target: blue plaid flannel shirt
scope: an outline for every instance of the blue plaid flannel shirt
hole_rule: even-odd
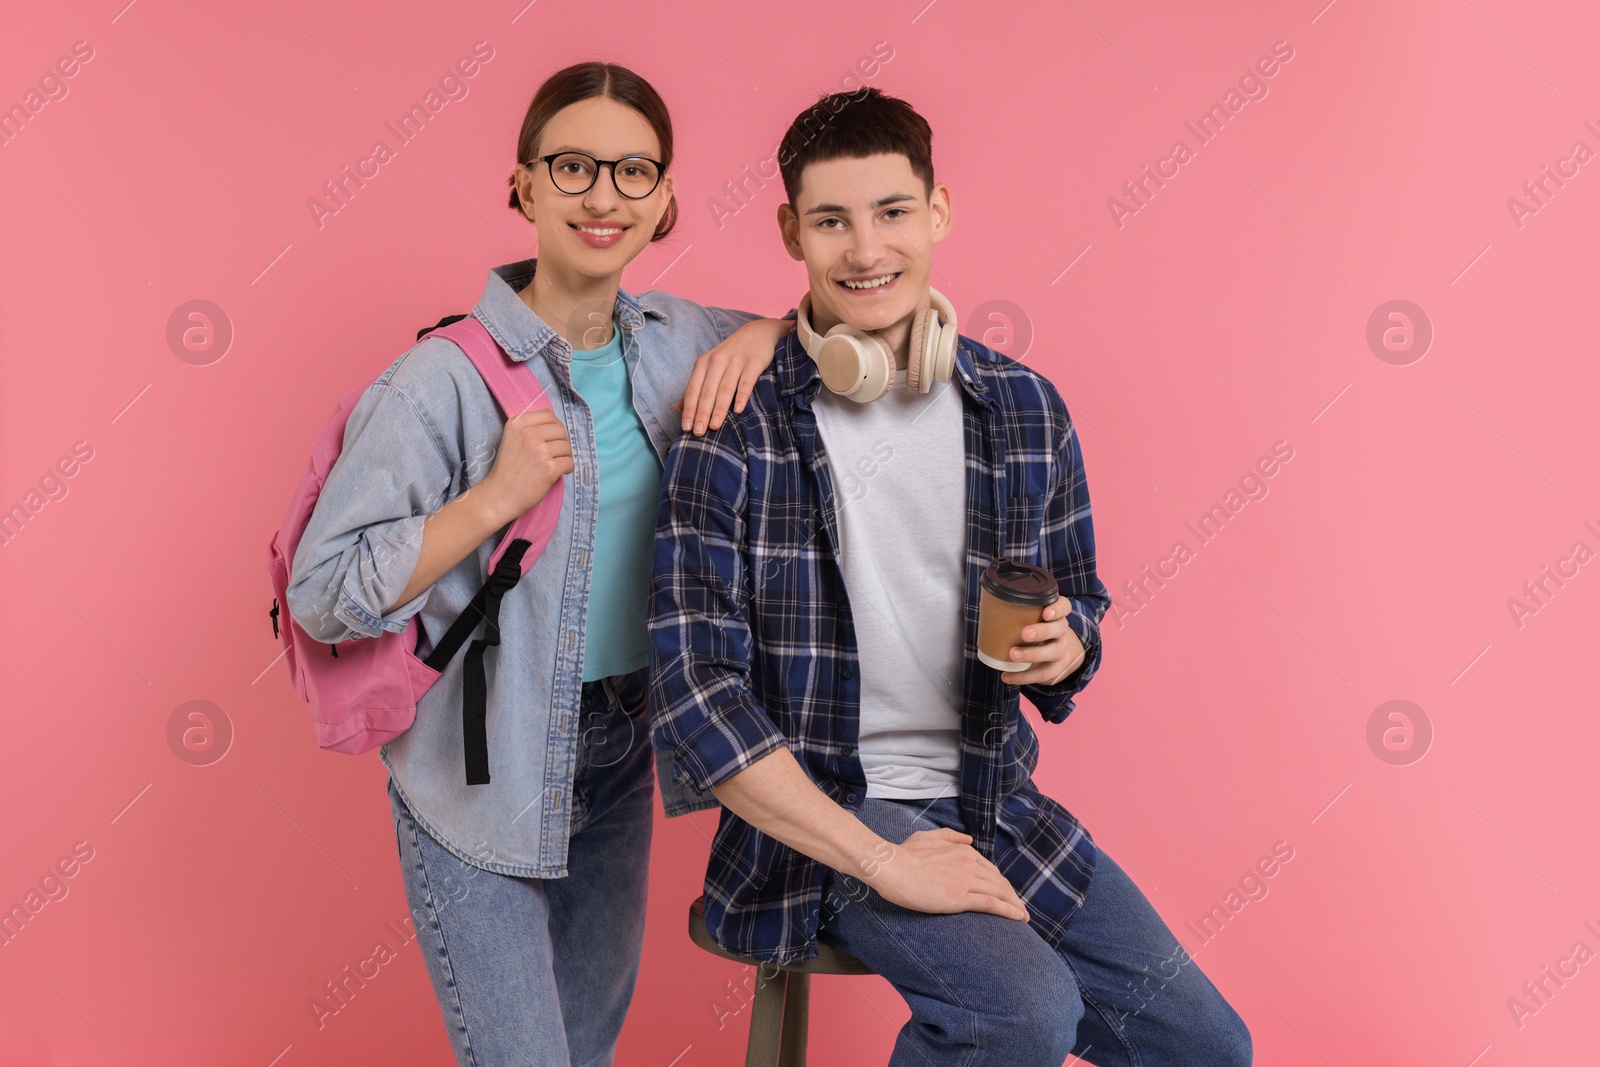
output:
[[[712,788],[785,744],[817,787],[846,809],[859,810],[868,789],[856,748],[859,722],[859,666],[849,599],[835,554],[839,545],[835,490],[811,405],[822,380],[793,331],[782,341],[743,412],[730,415],[719,430],[677,438],[665,464],[650,591],[652,744],[672,756],[673,777],[699,802],[667,814],[713,806]],[[1110,599],[1096,572],[1090,503],[1077,435],[1062,400],[1048,378],[962,336],[953,383],[963,389],[967,541],[960,807],[975,848],[997,865],[1027,904],[1033,929],[1058,946],[1094,875],[1095,845],[1074,816],[1032,783],[1039,742],[1018,701],[1025,694],[1047,722],[1063,722],[1101,663],[1100,622]],[[738,955],[787,964],[815,957],[828,868],[722,809],[705,878],[705,918],[713,940]],[[996,557],[1032,562],[1051,570],[1071,608],[1068,621],[1087,651],[1083,666],[1056,686],[1010,686],[975,657],[980,576]]]

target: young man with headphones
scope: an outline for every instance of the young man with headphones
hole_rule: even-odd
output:
[[[705,922],[726,951],[787,965],[815,957],[822,939],[860,958],[894,985],[912,1009],[890,1064],[1059,1065],[1070,1052],[1094,1064],[1235,1066],[1251,1063],[1250,1033],[1139,891],[1069,812],[1032,782],[1039,743],[1018,702],[1025,695],[1048,723],[1062,722],[1101,663],[1099,623],[1110,602],[1096,571],[1089,499],[1076,433],[1058,392],[1044,376],[958,334],[955,308],[929,285],[932,250],[950,231],[951,192],[933,179],[930,127],[908,104],[873,89],[829,96],[794,120],[778,151],[788,202],[778,209],[785,248],[808,269],[795,331],[784,338],[744,409],[704,437],[680,436],[665,464],[650,600],[652,743],[666,753],[696,807],[723,806],[705,882]],[[976,654],[980,579],[1001,558],[1032,563],[1054,575],[1060,596],[1011,651],[1012,670],[998,671]]]

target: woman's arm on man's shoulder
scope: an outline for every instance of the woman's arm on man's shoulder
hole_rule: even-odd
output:
[[[658,292],[652,292],[647,296],[672,300],[681,313],[702,314],[719,342],[697,358],[681,405],[682,429],[701,437],[707,430],[720,428],[729,411],[742,411],[759,377],[772,362],[777,344],[794,327],[793,308],[784,318],[764,318],[752,312],[704,305]]]

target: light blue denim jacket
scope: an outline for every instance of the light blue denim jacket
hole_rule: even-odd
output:
[[[526,363],[546,390],[571,440],[575,469],[566,479],[559,519],[550,543],[501,606],[502,643],[485,656],[490,784],[469,786],[465,783],[462,726],[464,648],[421,699],[414,725],[379,750],[401,796],[420,823],[460,859],[501,874],[545,878],[565,877],[589,593],[598,507],[597,454],[590,409],[571,387],[571,346],[516,296],[533,276],[535,260],[494,267],[473,313],[508,354]],[[505,421],[486,384],[457,346],[427,337],[397,359],[365,392],[348,419],[343,445],[292,562],[287,608],[313,639],[329,643],[405,630],[415,614],[425,633],[418,652],[425,656],[483,584],[490,556],[506,532],[504,527],[421,594],[385,615],[382,610],[404,591],[419,559],[424,518],[490,473]],[[638,415],[663,461],[682,424],[672,405],[683,397],[695,359],[756,315],[702,306],[658,290],[635,295],[619,291],[615,308]],[[668,816],[715,806],[715,797],[691,792],[671,774],[670,757],[657,749],[658,782]]]

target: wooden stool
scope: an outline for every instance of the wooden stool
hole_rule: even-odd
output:
[[[693,900],[689,910],[689,934],[694,943],[713,954],[757,968],[757,983],[747,1046],[746,1067],[805,1067],[809,1010],[809,978],[813,974],[867,975],[875,973],[866,964],[826,942],[819,942],[819,956],[803,962],[779,968],[775,978],[764,979],[763,970],[771,972],[772,964],[726,952],[712,940],[705,921],[704,897]]]

